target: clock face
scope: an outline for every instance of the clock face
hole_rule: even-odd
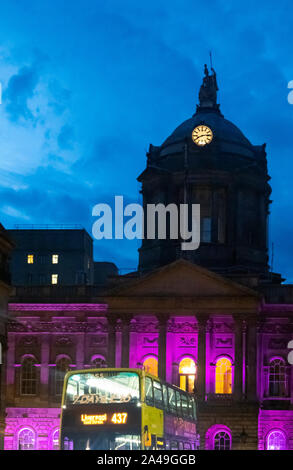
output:
[[[198,125],[192,132],[192,138],[195,143],[199,146],[204,146],[212,141],[213,137],[213,134],[210,128],[205,125]]]

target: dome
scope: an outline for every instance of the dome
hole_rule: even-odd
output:
[[[213,131],[213,140],[211,145],[216,142],[221,152],[238,154],[249,157],[254,157],[255,153],[252,145],[240,130],[240,129],[231,122],[223,117],[223,115],[217,110],[208,110],[206,111],[199,111],[190,118],[178,126],[162,145],[160,154],[162,156],[175,150],[178,144],[191,138],[192,132],[194,128],[203,123]]]

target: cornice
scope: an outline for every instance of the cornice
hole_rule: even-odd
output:
[[[98,312],[107,312],[108,308],[108,304],[93,304],[75,303],[53,304],[25,303],[9,303],[8,308],[10,312],[17,311],[25,312],[32,311],[37,312],[46,311],[72,311],[93,312],[91,311]]]

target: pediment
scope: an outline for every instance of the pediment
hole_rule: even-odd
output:
[[[242,296],[259,297],[258,293],[249,288],[236,283],[199,266],[184,260],[179,260],[168,265],[153,271],[139,278],[128,280],[126,277],[124,282],[108,291],[107,295],[137,297],[217,297],[221,296],[226,297],[237,297]]]

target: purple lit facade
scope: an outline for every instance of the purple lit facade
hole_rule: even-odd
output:
[[[127,281],[114,292],[95,303],[11,303],[9,307],[10,315],[15,321],[10,325],[8,339],[7,376],[7,396],[5,449],[15,449],[25,446],[36,449],[56,449],[60,410],[60,398],[56,393],[56,365],[62,358],[67,360],[69,369],[87,368],[93,366],[142,367],[145,359],[152,357],[158,359],[159,375],[172,383],[180,385],[179,365],[183,358],[192,358],[197,367],[195,384],[198,398],[198,425],[201,449],[228,448],[266,449],[275,447],[293,450],[293,371],[287,360],[287,346],[292,336],[292,305],[265,304],[254,291],[185,261],[179,261],[136,280]],[[219,358],[228,358],[232,365],[232,394],[216,393],[216,365]],[[32,358],[36,370],[34,395],[21,393],[21,368],[26,357]],[[276,358],[285,366],[274,376],[269,366]],[[193,296],[186,297],[192,286]]]

